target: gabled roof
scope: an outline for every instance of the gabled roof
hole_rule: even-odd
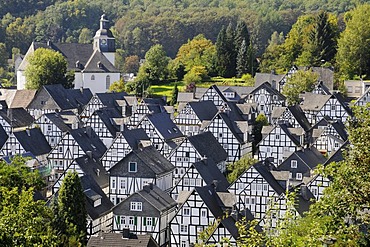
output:
[[[93,96],[93,95],[90,89],[88,88],[82,88],[80,89],[66,89],[68,98],[69,98],[69,101],[76,102],[73,104],[75,104],[82,110],[83,107],[87,105]]]
[[[36,99],[39,93],[43,90],[45,90],[59,107],[60,107],[61,110],[67,110],[74,109],[78,108],[77,102],[74,100],[72,98],[68,93],[66,89],[60,84],[55,84],[51,85],[44,85],[37,94],[35,98]]]
[[[130,129],[125,126],[124,125],[124,129],[121,133],[129,145],[133,150],[135,150],[139,149],[140,140],[141,141],[150,141],[150,139],[143,128],[138,128]]]
[[[211,132],[204,132],[198,135],[190,136],[188,138],[190,142],[199,154],[203,157],[211,158],[214,162],[218,163],[226,160],[228,155],[227,153]]]
[[[258,172],[265,180],[274,190],[276,193],[280,195],[284,193],[286,188],[283,188],[281,184],[279,183],[275,177],[271,172],[274,168],[273,165],[270,165],[267,160],[266,161],[262,161],[258,162],[252,166],[258,171]]]
[[[279,170],[284,170],[286,169],[290,171],[291,170],[290,163],[286,164],[288,159],[292,157],[296,157],[306,165],[308,169],[313,170],[317,165],[325,163],[327,159],[314,147],[312,146],[309,148],[296,151],[290,155],[287,159],[282,162],[278,167]]]
[[[13,132],[14,135],[25,151],[26,151],[30,152],[36,156],[47,154],[51,151],[51,148],[45,137],[39,128],[32,128],[34,129],[29,129],[21,131]]]
[[[347,139],[341,146],[341,147],[332,154],[330,156],[327,160],[323,165],[325,166],[333,162],[339,162],[343,160],[344,160],[344,156],[345,152],[347,152],[349,146],[349,142]]]
[[[80,178],[81,180],[81,184],[83,188],[85,196],[86,196],[86,204],[85,202],[87,214],[94,220],[95,220],[111,211],[112,207],[113,209],[113,204],[102,190],[95,180],[89,175],[85,175]],[[94,207],[93,199],[101,198],[101,204],[98,206]]]
[[[76,129],[71,130],[70,134],[71,134],[83,151],[86,153],[90,151],[95,159],[98,159],[102,157],[102,156],[106,151],[106,147],[95,132],[91,127],[86,127],[82,128]]]
[[[303,111],[320,111],[327,102],[332,96],[333,95],[324,95],[305,92],[305,93],[301,95],[303,99],[303,100],[300,105]]]
[[[30,104],[34,97],[37,91],[38,90],[25,90],[27,89],[22,90],[2,89],[0,93],[1,94],[5,95],[3,96],[6,102],[8,108],[26,108]]]
[[[90,156],[85,155],[75,159],[75,161],[80,167],[82,171],[85,175],[89,175],[102,189],[108,186],[109,184],[109,176],[102,164],[97,160],[89,157]]]
[[[181,137],[184,137],[183,133],[180,130],[177,126],[171,119],[169,114],[164,112],[162,113],[148,114],[146,115],[147,119],[151,122],[154,127],[159,133],[163,138],[165,141],[170,140]]]
[[[251,91],[255,89],[255,87],[245,86],[217,86],[224,96],[228,101],[239,101],[248,95]],[[229,98],[224,95],[224,92],[233,92],[235,93],[235,97],[233,98]]]
[[[34,122],[34,118],[23,108],[13,108],[11,109],[10,108],[6,109],[0,110],[0,115],[10,126],[14,128],[27,127],[31,125]]]
[[[281,123],[277,125],[285,132],[285,133],[289,138],[295,145],[300,146],[300,141],[301,140],[297,139],[297,135],[293,131],[297,129],[298,128],[292,128],[291,124],[287,123]],[[302,133],[303,131],[303,129],[299,129],[301,130]]]
[[[324,81],[320,81],[316,84],[315,88],[320,88],[325,94],[329,95],[331,94],[330,89],[322,82]]]
[[[68,132],[71,131],[71,127],[65,122],[66,119],[60,113],[54,112],[56,113],[49,113],[45,114],[45,118],[46,117],[62,131],[64,132]],[[71,111],[70,113],[72,113],[74,115]]]
[[[323,124],[327,125],[331,125],[336,131],[339,135],[344,141],[348,139],[348,135],[346,131],[346,128],[342,121],[338,120],[334,120],[330,117],[329,116],[325,116],[313,126],[312,129],[316,129],[317,128]]]
[[[103,53],[98,50],[95,50],[92,54],[91,56],[84,67],[83,72],[94,73],[98,73],[115,72],[119,73],[119,70],[116,68],[114,66],[106,57]]]
[[[243,134],[241,130],[240,129],[238,130],[236,123],[230,119],[229,115],[227,113],[219,112],[215,117],[219,116],[219,117],[223,119],[225,123],[233,134],[238,141],[240,143],[244,143],[244,140],[242,136]]]
[[[6,142],[8,138],[8,136],[1,124],[0,125],[0,150],[3,147]]]
[[[318,81],[320,81],[328,90],[332,90],[333,89],[334,81],[334,72],[332,68],[326,67],[311,67],[312,71],[318,73],[319,75]]]
[[[333,95],[338,101],[346,111],[349,115],[352,115],[352,111],[351,108],[350,108],[348,103],[343,95],[339,92],[335,93],[333,93]]]
[[[311,206],[314,202],[315,197],[312,193],[307,187],[303,185],[299,185],[299,186],[290,188],[290,191],[294,191],[297,193],[296,196],[296,202],[294,205],[295,208],[300,215],[303,216],[304,212],[306,212],[309,210],[310,204]]]
[[[288,108],[289,110],[297,121],[302,128],[306,131],[311,128],[311,125],[306,117],[305,113],[303,111],[299,105],[295,105],[293,106],[289,106]]]
[[[188,102],[195,101],[194,97],[194,93],[186,92],[179,92],[177,98],[177,102],[182,103],[186,103]]]
[[[134,247],[132,246],[139,247],[159,247],[159,245],[158,245],[150,234],[140,235],[135,235],[129,238],[123,238],[122,233],[117,233],[99,232],[99,236],[91,236],[87,244],[87,247],[100,247],[104,246],[111,247],[125,247],[123,246],[130,247],[128,246]]]
[[[274,81],[277,84],[284,78],[285,74],[279,74],[279,75],[272,73],[256,73],[255,78],[255,86],[257,87],[262,84],[266,82],[268,82],[272,86]]]
[[[113,166],[109,170],[111,174],[125,174],[124,171],[123,167],[125,167],[125,163],[127,159],[131,158],[130,156],[134,155],[139,159],[147,166],[149,170],[153,171],[155,174],[159,175],[171,172],[175,167],[161,154],[160,154],[158,150],[152,146],[148,146],[140,149],[134,150],[132,151],[126,156],[118,162]]]
[[[120,130],[120,126],[116,124],[113,120],[115,118],[122,118],[122,114],[115,108],[100,108],[93,113],[93,115],[96,114],[101,119],[104,124],[106,128],[114,138],[116,135]]]
[[[107,93],[96,93],[96,97],[100,100],[103,105],[104,106],[108,108],[113,108],[118,106],[117,102],[115,101],[120,100],[124,100],[127,95],[127,93],[123,92],[111,92]]]
[[[263,88],[268,92],[273,95],[277,95],[278,96],[280,100],[285,100],[286,98],[285,96],[280,93],[280,92],[273,88],[272,87],[270,83],[266,82],[263,83],[259,85],[260,86],[255,87],[255,89],[250,92],[250,94],[254,94],[255,93]]]
[[[212,101],[206,100],[208,101],[190,102],[188,103],[189,105],[193,110],[197,116],[201,121],[206,120],[210,120],[217,114],[218,110],[217,108]]]
[[[216,189],[214,190],[221,192],[225,192],[229,186],[230,185],[226,178],[220,171],[215,162],[211,159],[204,159],[193,164],[194,167],[199,173],[206,183],[207,185],[211,185],[211,184],[215,185]]]

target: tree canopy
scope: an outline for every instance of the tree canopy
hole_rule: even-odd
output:
[[[54,51],[50,49],[43,48],[39,48],[29,57],[28,61],[29,65],[27,67],[25,72],[26,80],[26,89],[38,89],[44,85],[57,84],[63,84],[65,85],[69,82],[66,75],[67,71],[67,62],[61,53]]]

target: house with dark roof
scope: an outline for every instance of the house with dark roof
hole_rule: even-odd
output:
[[[130,232],[137,234],[137,235],[150,234],[159,245],[160,246],[168,246],[170,238],[169,229],[169,222],[175,215],[177,203],[165,192],[156,186],[150,183],[151,184],[146,185],[140,190],[132,194],[113,208],[114,220],[113,227],[113,231],[119,232],[129,227]]]
[[[106,151],[106,147],[91,127],[85,127],[83,128],[73,129],[69,132],[64,135],[61,140],[52,150],[48,156],[48,160],[50,167],[52,167],[55,180],[57,180],[64,172],[75,159],[80,157],[86,155],[97,160],[99,160]]]
[[[327,160],[316,148],[312,146],[303,150],[298,150],[293,153],[282,162],[277,168],[281,171],[288,171],[290,175],[289,183],[296,184],[302,183],[303,179],[313,176],[313,170],[320,164],[324,164]]]
[[[55,84],[53,85],[45,85],[41,87],[31,102],[28,106],[27,109],[32,116],[37,119],[46,113],[51,113],[65,111],[73,111],[76,115],[82,112],[82,111],[93,95],[89,89],[66,89],[60,84]]]
[[[136,109],[130,118],[129,123],[130,126],[137,126],[142,120],[146,115],[150,114],[163,113],[167,113],[165,106],[167,104],[164,98],[144,98],[138,105]]]
[[[141,128],[145,130],[151,141],[153,145],[159,152],[165,156],[168,156],[172,149],[176,148],[181,141],[186,137],[184,135],[170,117],[168,113],[163,112],[161,113],[148,114],[144,116],[136,127],[137,128]]]
[[[217,166],[221,172],[225,172],[226,168],[227,153],[213,135],[212,133],[208,132],[204,132],[197,135],[187,137],[184,141],[179,144],[167,157],[170,162],[175,165],[174,174],[174,184],[185,174],[187,169],[194,163],[202,159],[207,158],[211,159],[216,162]]]
[[[99,186],[107,196],[109,192],[109,176],[107,172],[100,162],[96,159],[87,155],[84,155],[75,159],[59,177],[56,181],[51,187],[51,193],[53,194],[57,192],[61,186],[63,181],[65,177],[69,171],[76,171],[80,177],[87,175],[91,177]]]
[[[206,89],[202,96],[199,99],[199,101],[205,101],[209,100],[214,102],[214,103],[218,108],[221,107],[227,102],[241,103],[245,100],[243,99],[248,96],[253,89],[254,91],[254,87],[236,86],[222,86],[212,85],[210,88]],[[195,90],[200,91],[200,87]]]
[[[279,123],[287,122],[291,124],[294,128],[302,128],[306,131],[308,131],[311,127],[311,125],[306,117],[305,113],[303,111],[298,104],[293,106],[284,107],[274,107],[271,117],[272,124],[275,125]]]
[[[258,156],[260,161],[264,160],[268,158],[276,165],[280,164],[289,156],[294,152],[301,148],[303,148],[306,142],[306,133],[303,128],[293,128],[293,126],[288,123],[280,123],[275,126],[264,126],[262,130],[263,134],[263,138],[258,145]],[[264,129],[268,129],[268,133],[265,132]]]
[[[252,103],[256,103],[258,107],[258,112],[264,114],[271,123],[271,117],[274,107],[283,106],[285,106],[285,96],[281,94],[278,90],[274,89],[268,82],[265,82],[257,87],[253,90],[248,95],[245,100],[247,102]]]
[[[118,133],[116,137],[111,144],[104,155],[102,156],[101,161],[104,167],[108,170],[119,161],[122,159],[133,150],[136,150],[143,147],[151,145],[151,142],[144,129],[140,128],[129,129],[125,124],[123,130]]]
[[[17,89],[24,89],[26,84],[26,78],[24,73],[29,63],[27,58],[33,54],[38,48],[47,48],[61,53],[67,59],[67,70],[74,72],[75,79],[74,84],[74,89],[89,88],[92,93],[102,92],[106,92],[111,84],[116,81],[119,81],[120,77],[119,70],[114,66],[115,60],[115,40],[109,28],[109,22],[106,18],[105,14],[103,14],[100,19],[100,29],[95,33],[93,44],[63,43],[53,43],[49,41],[47,43],[33,42],[27,52],[17,71]]]
[[[87,244],[87,247],[99,247],[103,246],[116,247],[128,246],[143,247],[160,247],[156,242],[151,235],[136,235],[129,232],[129,228],[122,232],[124,233],[101,232],[96,236],[91,236]]]
[[[33,124],[34,120],[34,118],[23,108],[6,108],[0,110],[0,124],[9,135],[12,131],[24,130],[24,129],[29,127]]]
[[[218,111],[217,107],[215,105],[212,101],[201,101],[197,102],[190,102],[185,105],[180,111],[179,109],[179,113],[174,120],[175,124],[179,127],[182,132],[188,136],[195,135],[199,134],[204,125],[205,125],[214,118]]]
[[[272,73],[256,73],[255,76],[255,87],[257,87],[266,82],[268,82],[274,89],[279,90],[279,86],[281,82],[285,75],[286,74],[276,74],[275,71],[270,72]]]
[[[95,132],[107,147],[109,147],[118,134],[123,128],[123,118],[120,112],[114,108],[102,108],[95,111],[90,118],[86,121],[85,126],[90,126]]]
[[[6,142],[8,138],[8,135],[4,129],[0,123],[0,151]]]
[[[66,133],[71,131],[71,129],[75,129],[82,125],[77,115],[71,111],[65,111],[63,112],[47,113],[43,115],[35,121],[35,125],[39,127],[45,137],[52,148],[59,143],[61,139]]]
[[[357,99],[355,101],[353,104],[353,105],[360,106],[364,106],[368,103],[370,102],[370,85],[361,96]]]
[[[305,113],[307,118],[311,125],[315,125],[319,121],[325,116],[329,116],[334,120],[340,120],[344,123],[346,122],[348,117],[352,116],[352,112],[348,105],[348,104],[342,94],[338,93],[334,93],[331,95],[323,95],[311,93],[304,93],[299,96],[304,100],[300,104],[300,106]]]
[[[80,178],[82,187],[86,200],[85,202],[87,214],[87,233],[88,237],[92,236],[97,235],[102,232],[109,232],[112,230],[113,218],[113,211],[112,213],[113,204],[112,203],[103,191],[94,178],[89,175],[85,175]]]
[[[179,194],[178,201],[179,207],[176,214],[170,223],[171,233],[171,246],[182,246],[189,247],[191,243],[196,243],[200,241],[198,233],[209,227],[209,225],[216,224],[230,216],[236,202],[235,195],[219,188],[216,183],[201,187],[194,187],[194,189],[190,191],[183,191]],[[230,239],[231,243],[235,243],[237,235],[233,234],[238,232],[234,224],[234,228],[226,228],[221,236],[213,236],[219,239],[226,237]]]
[[[320,82],[316,83],[314,89],[313,88],[312,93],[326,95],[331,95],[332,93],[330,89],[322,82],[324,81],[318,81]]]
[[[31,128],[33,129],[28,129],[11,133],[6,141],[0,150],[0,156],[4,157],[5,156],[9,156],[19,154],[19,155],[28,152],[32,153],[42,164],[46,164],[47,160],[46,158],[51,150],[51,148],[46,139],[42,133],[39,128]]]
[[[312,133],[312,142],[311,140],[312,145],[316,147],[320,152],[324,154],[328,153],[329,154],[337,150],[345,143],[348,138],[348,135],[344,124],[339,120],[333,119],[328,116],[324,116],[322,119],[313,126],[311,131]]]
[[[222,174],[214,161],[210,158],[204,159],[193,163],[189,168],[185,170],[185,172],[182,177],[179,178],[177,183],[173,187],[170,193],[172,197],[176,200],[178,199],[178,195],[183,191],[192,191],[196,186],[200,187],[212,184],[217,182],[217,187],[221,190],[225,190],[228,188],[229,184],[224,174]]]
[[[109,92],[105,93],[96,93],[91,99],[88,103],[83,111],[80,115],[80,117],[85,123],[95,111],[104,108],[114,108],[122,114],[122,117],[129,118],[132,112],[137,106],[137,100],[135,96],[130,96],[124,92]]]
[[[174,167],[171,163],[152,146],[149,146],[133,150],[121,160],[109,169],[110,182],[109,183],[109,195],[110,199],[115,205],[131,194],[142,189],[147,184],[152,183],[159,187],[162,191],[168,191],[172,188],[173,184],[172,174]]]

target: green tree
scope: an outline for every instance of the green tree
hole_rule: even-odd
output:
[[[319,76],[319,75],[311,70],[299,70],[291,76],[284,85],[282,92],[287,98],[287,101],[289,105],[294,105],[300,103],[299,96],[300,93],[305,92],[311,92],[314,88],[314,87],[318,80]]]
[[[111,84],[109,88],[109,92],[124,92],[125,90],[125,83],[122,77],[119,81],[116,81]]]
[[[370,160],[369,152],[370,134],[369,130],[370,122],[369,104],[363,107],[357,107],[353,108],[354,117],[349,121],[348,128],[350,145],[348,145],[348,149],[344,154],[344,160],[339,162],[334,162],[325,167],[319,167],[317,172],[325,177],[330,178],[331,184],[326,188],[323,196],[315,204],[311,205],[310,209],[305,217],[296,220],[287,225],[285,230],[281,230],[276,238],[272,242],[281,244],[274,246],[290,246],[293,244],[296,246],[322,246],[329,243],[335,246],[368,246],[370,242],[368,233],[370,222],[369,214],[367,212],[370,199],[370,168],[369,164]]]
[[[59,232],[64,236],[63,240],[66,244],[76,240],[80,243],[86,244],[87,238],[86,223],[87,215],[85,205],[85,196],[83,192],[82,186],[77,172],[68,172],[63,181],[58,193],[58,205],[60,221]]]
[[[229,62],[228,61],[229,59],[227,42],[226,35],[226,30],[224,26],[223,25],[217,37],[216,46],[216,52],[217,56],[216,61],[216,67],[219,75],[225,77],[227,76],[227,71]]]
[[[242,75],[247,73],[248,71],[249,64],[248,63],[248,48],[244,39],[243,41],[238,52],[237,59],[237,64],[236,69],[238,78],[242,77]]]
[[[82,28],[79,36],[78,43],[88,44],[92,43],[92,37],[93,39],[92,31],[90,29],[86,28]]]
[[[246,23],[243,21],[238,21],[235,31],[235,36],[234,40],[235,44],[235,50],[236,52],[240,51],[243,42],[247,43],[246,44],[246,47],[248,47],[250,43],[250,37],[248,29]]]
[[[267,126],[269,125],[267,117],[262,113],[260,113],[257,117],[255,121],[255,123],[253,127],[252,134],[254,138],[253,145],[253,153],[255,153],[256,147],[256,146],[262,139],[262,135],[261,133],[263,126]]]
[[[353,79],[356,75],[363,77],[370,74],[370,9],[370,4],[364,4],[357,7],[346,14],[344,19],[346,26],[345,30],[342,32],[338,41],[338,47],[336,59],[339,69],[340,76],[344,79]]]
[[[7,68],[8,64],[7,59],[8,61],[8,55],[7,51],[6,46],[4,43],[0,43],[0,67],[5,68]]]
[[[66,76],[67,68],[67,64],[66,60],[61,53],[54,51],[50,49],[42,48],[38,48],[28,59],[29,64],[27,67],[25,72],[26,80],[26,89],[38,89],[44,85],[57,84],[67,84],[68,80]]]
[[[172,94],[171,98],[170,105],[174,106],[177,102],[178,92],[179,92],[177,84],[176,84],[173,89],[171,94]]]
[[[145,61],[143,65],[141,66],[145,69],[145,73],[148,77],[148,80],[152,83],[158,83],[158,82],[166,80],[168,75],[167,66],[168,66],[169,58],[167,57],[162,45],[157,44],[153,46],[149,49],[145,55]],[[139,72],[140,74],[140,69]]]
[[[254,164],[258,161],[254,159],[250,156],[246,155],[237,161],[233,163],[229,163],[227,166],[227,180],[231,183],[233,183],[242,173],[248,169]]]
[[[132,73],[137,74],[138,70],[139,72],[140,63],[139,65],[140,59],[137,55],[133,55],[125,58],[125,62],[123,67],[123,71],[126,73]]]

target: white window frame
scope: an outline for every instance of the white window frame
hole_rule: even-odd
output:
[[[291,160],[291,168],[297,168],[297,160]]]
[[[303,177],[302,173],[296,173],[296,179],[298,180],[302,180],[303,178]]]
[[[137,172],[137,162],[129,162],[128,165],[128,171],[133,173],[136,172]],[[135,165],[135,169],[133,170],[131,169],[131,165]]]
[[[142,202],[130,202],[130,211],[142,211]]]

